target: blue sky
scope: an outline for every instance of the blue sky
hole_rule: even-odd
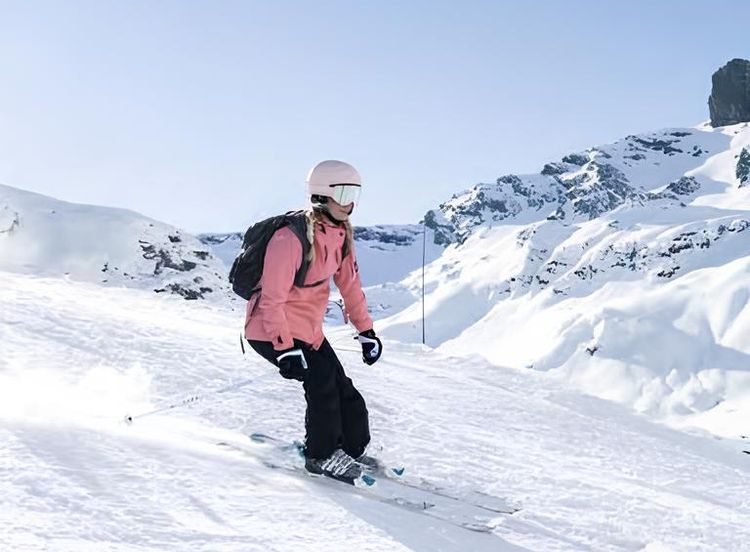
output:
[[[354,164],[364,176],[365,188],[354,218],[356,224],[413,223],[454,193],[503,174],[534,172],[565,154],[631,134],[669,126],[691,126],[708,119],[707,100],[712,72],[734,57],[750,58],[747,36],[750,1],[512,2],[508,1],[250,2],[128,1],[0,2],[0,182],[72,201],[130,208],[194,232],[242,230],[255,219],[305,205],[304,176],[317,161],[336,157]]]

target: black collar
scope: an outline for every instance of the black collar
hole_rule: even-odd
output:
[[[324,206],[319,206],[321,207],[316,206],[313,210],[317,213],[322,213],[334,226],[339,227],[343,226],[345,222],[336,220]]]

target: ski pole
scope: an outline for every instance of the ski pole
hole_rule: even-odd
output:
[[[329,300],[328,304],[334,304],[340,308],[344,321],[345,326],[351,326],[349,319],[344,307],[343,299],[336,300],[338,301]],[[362,352],[358,349],[339,346],[339,343],[333,343],[336,345],[336,349],[340,351],[351,352],[355,353]]]
[[[182,400],[147,412],[134,415],[127,414],[124,418],[124,422],[128,425],[132,424],[134,420],[148,416],[193,404],[208,397],[236,390],[246,386],[255,381],[254,379],[248,379],[202,395],[191,395]]]

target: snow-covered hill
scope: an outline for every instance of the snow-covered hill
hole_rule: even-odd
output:
[[[449,200],[425,217],[439,243],[451,246],[427,268],[425,308],[427,343],[451,354],[479,353],[497,365],[555,371],[588,392],[624,403],[679,424],[691,423],[725,435],[746,434],[750,410],[750,187],[746,184],[750,127],[747,123],[716,129],[709,127],[674,129],[628,137],[613,144],[566,156],[561,162],[547,164],[539,175],[503,176],[494,184],[481,184]],[[415,273],[397,286],[377,286],[367,293],[381,303],[412,304],[382,313],[379,327],[386,336],[411,341],[421,340],[421,276]]]
[[[247,433],[260,430],[286,439],[301,438],[304,410],[303,394],[298,383],[281,379],[273,367],[254,354],[243,359],[237,342],[238,313],[227,303],[174,300],[147,290],[106,287],[91,283],[0,271],[0,496],[0,549],[12,551],[274,551],[419,551],[672,552],[741,550],[750,539],[750,504],[746,498],[750,461],[738,451],[742,443],[690,435],[668,429],[615,404],[565,389],[553,374],[493,366],[477,355],[460,358],[388,340],[379,363],[368,368],[351,345],[351,328],[328,326],[326,332],[369,405],[374,451],[386,461],[404,463],[411,473],[458,492],[472,490],[502,496],[523,509],[513,515],[491,515],[492,534],[479,534],[318,482],[263,467],[263,451],[249,442]],[[207,398],[190,406],[136,419],[130,427],[121,422],[126,413],[137,415],[197,394]],[[253,382],[239,390],[210,397],[210,392],[249,378]],[[218,441],[242,444],[251,452],[245,455],[217,446]]]
[[[41,195],[0,185],[0,269],[38,275],[61,276],[113,286],[149,288],[156,292],[174,293],[189,299],[225,296],[228,288],[223,264],[198,240],[176,228],[127,210],[69,203]]]

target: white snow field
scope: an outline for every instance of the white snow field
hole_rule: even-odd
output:
[[[406,465],[411,472],[457,492],[473,490],[501,496],[523,509],[512,515],[497,514],[491,534],[479,533],[366,498],[368,492],[264,467],[259,458],[216,446],[219,441],[251,445],[246,435],[257,430],[292,440],[302,436],[304,402],[299,384],[281,379],[270,364],[238,350],[242,311],[214,302],[189,301],[140,289],[110,287],[66,279],[0,271],[0,549],[11,551],[251,551],[255,550],[472,551],[739,551],[750,547],[750,457],[740,453],[737,441],[686,434],[653,422],[624,406],[580,394],[551,372],[494,366],[479,356],[452,357],[414,345],[386,341],[383,358],[371,368],[362,363],[346,326],[329,327],[327,333],[369,406],[374,449],[385,460]],[[208,397],[189,406],[137,419],[128,427],[121,419],[250,378],[254,382],[236,391]]]

